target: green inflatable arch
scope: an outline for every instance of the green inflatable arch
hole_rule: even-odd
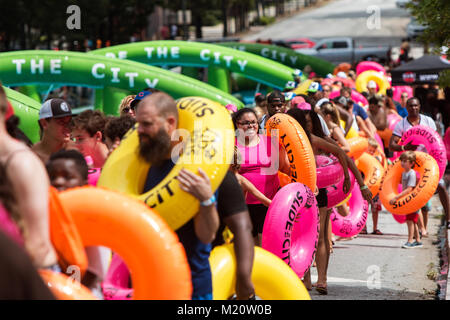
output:
[[[299,53],[291,49],[273,45],[269,45],[257,43],[226,42],[225,42],[223,43],[219,43],[220,46],[236,49],[242,51],[248,52],[279,62],[287,66],[303,70],[306,65],[310,65],[314,71],[316,73],[320,76],[324,77],[329,73],[333,73],[335,66],[331,63],[325,60]]]
[[[13,107],[15,115],[20,118],[20,122],[19,127],[27,136],[30,140],[34,143],[38,142],[40,138],[39,133],[39,128],[38,124],[39,112],[41,105],[40,103],[29,97],[14,90],[10,89],[6,87],[3,87],[6,93],[7,98]]]
[[[275,88],[284,89],[287,82],[294,80],[293,69],[280,63],[249,53],[217,45],[196,42],[184,41],[164,40],[166,41],[157,41],[139,42],[114,46],[91,51],[90,54],[102,55],[113,58],[126,59],[141,62],[146,64],[162,66],[170,66],[207,67],[214,70],[213,74],[216,79],[212,81],[220,84],[218,86],[223,88],[227,85],[219,83],[226,80],[227,74],[223,72],[223,76],[217,74],[218,70],[213,69],[222,69],[227,71],[241,74],[248,78]]]
[[[164,91],[176,99],[186,96],[200,96],[213,100],[223,105],[233,104],[239,107],[243,106],[242,102],[230,95],[212,86],[189,77],[158,68],[141,64],[133,61],[113,59],[84,53],[60,51],[34,50],[36,51],[19,51],[0,53],[0,81],[6,86],[19,86],[31,84],[46,84],[82,86],[103,89],[113,88],[125,92],[137,92],[145,88],[150,87]],[[117,105],[103,105],[103,111],[107,114],[117,114]]]

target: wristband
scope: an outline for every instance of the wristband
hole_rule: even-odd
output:
[[[364,185],[360,187],[361,192],[362,191],[369,188],[368,187],[367,185]]]
[[[216,198],[214,194],[213,193],[212,197],[204,201],[200,202],[200,205],[203,206],[209,206],[215,203],[216,202]]]

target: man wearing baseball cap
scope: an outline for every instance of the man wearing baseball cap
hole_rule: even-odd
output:
[[[67,102],[61,99],[51,99],[44,102],[39,112],[39,120],[38,120],[41,131],[41,141],[38,142],[31,148],[45,164],[50,157],[50,155],[59,150],[64,149],[69,145],[70,141],[72,112],[71,108]]]
[[[136,110],[135,109],[141,100],[142,100],[153,92],[160,91],[158,90],[153,89],[149,88],[147,88],[142,91],[138,93],[135,97],[133,101],[131,101],[130,106],[132,110]]]

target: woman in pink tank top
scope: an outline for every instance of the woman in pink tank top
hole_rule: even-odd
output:
[[[278,170],[289,173],[289,164],[284,151],[278,143],[278,139],[274,139],[258,133],[258,124],[256,112],[249,108],[244,108],[233,114],[233,119],[237,132],[236,144],[240,153],[241,157],[240,169],[239,173],[252,183],[255,187],[269,199],[273,199],[279,187]],[[260,243],[265,217],[268,208],[249,192],[246,196],[246,200],[253,226],[253,234],[256,244],[260,246]]]

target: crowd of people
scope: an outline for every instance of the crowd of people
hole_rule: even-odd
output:
[[[390,90],[386,95],[377,95],[375,83],[368,82],[366,95],[368,102],[367,109],[352,100],[352,90],[338,81],[332,84],[320,85],[320,79],[314,79],[306,93],[294,95],[295,86],[289,86],[283,91],[275,90],[266,95],[260,94],[255,95],[255,105],[238,110],[229,108],[236,133],[234,160],[218,189],[212,191],[210,179],[201,168],[194,172],[183,169],[177,177],[182,190],[191,194],[200,202],[199,212],[176,232],[185,250],[191,271],[193,290],[192,299],[212,300],[211,271],[208,260],[212,248],[224,243],[223,232],[226,227],[232,232],[237,265],[236,299],[255,299],[255,290],[251,277],[255,245],[260,247],[265,217],[272,200],[280,187],[279,174],[269,170],[275,162],[280,171],[289,175],[290,166],[286,152],[280,145],[275,153],[265,132],[265,126],[269,118],[279,113],[285,113],[295,119],[304,130],[310,142],[314,155],[333,155],[342,167],[344,174],[343,192],[348,193],[351,187],[349,172],[353,174],[363,197],[372,207],[372,235],[383,235],[378,226],[378,213],[381,209],[380,199],[372,195],[354,161],[346,154],[351,150],[346,136],[352,128],[369,140],[368,154],[377,155],[380,163],[395,151],[406,151],[400,158],[404,170],[402,195],[416,185],[415,175],[411,174],[415,159],[413,150],[424,150],[410,143],[403,146],[399,144],[400,137],[412,126],[419,124],[438,130],[434,119],[420,113],[421,99],[401,94],[401,101],[394,101]],[[18,277],[11,277],[4,271],[0,277],[0,298],[50,298],[49,290],[37,282],[36,269],[48,269],[63,273],[49,230],[49,189],[53,187],[60,191],[87,185],[90,170],[102,168],[110,155],[119,145],[127,131],[138,124],[139,154],[144,161],[151,163],[142,193],[152,189],[172,170],[177,161],[171,157],[175,144],[171,138],[179,123],[176,101],[164,92],[148,88],[134,95],[125,97],[118,107],[118,116],[108,116],[97,110],[87,110],[75,116],[67,101],[55,97],[44,102],[39,113],[41,140],[33,145],[17,127],[13,110],[0,87],[0,222],[0,269],[12,270]],[[312,284],[309,270],[304,276],[303,281],[308,290],[315,288],[319,294],[328,294],[327,279],[328,264],[334,241],[331,228],[326,188],[313,190],[316,197],[320,220],[319,236],[314,266],[318,274],[317,282]],[[81,281],[99,298],[103,298],[101,283],[105,278],[112,251],[103,247],[90,247],[85,250],[89,261],[88,270]],[[428,236],[427,225],[429,205],[418,212],[407,215],[408,239],[403,248],[413,248],[422,246],[421,238]],[[387,129],[387,115],[393,113],[403,117],[389,138],[380,145],[374,135]],[[437,189],[445,214],[446,223],[450,222],[448,193],[445,181],[441,180]],[[349,215],[349,209],[345,203],[336,208],[341,216]],[[338,76],[351,78],[356,75],[350,70]],[[332,100],[329,94],[337,89],[340,94]],[[360,233],[368,233],[366,226]]]

